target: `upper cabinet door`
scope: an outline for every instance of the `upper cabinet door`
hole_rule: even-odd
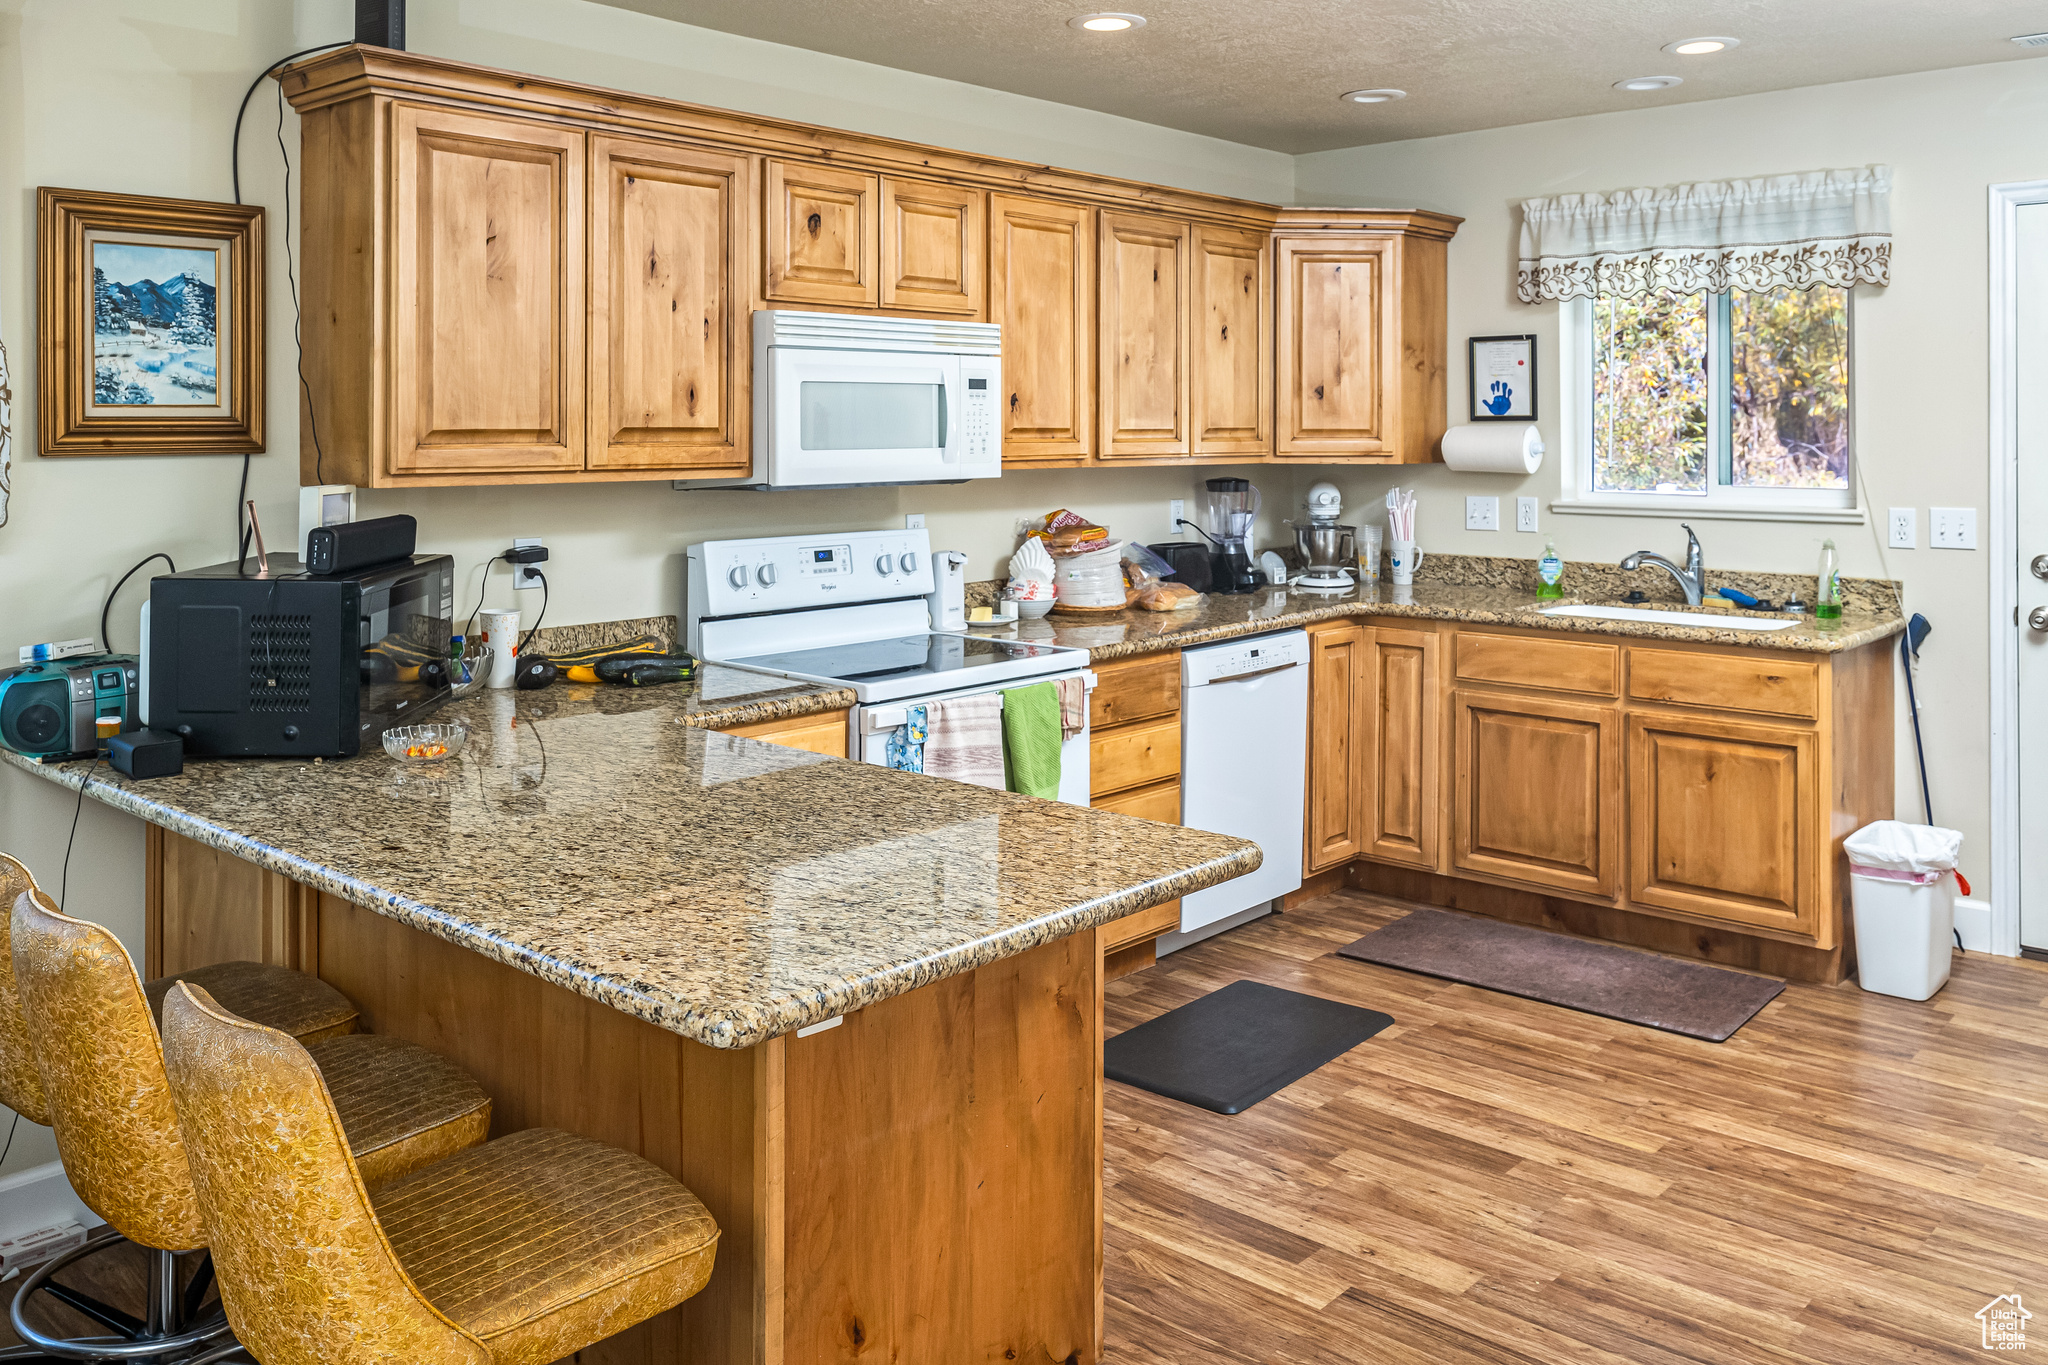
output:
[[[1272,300],[1269,238],[1262,234],[1201,225],[1195,229],[1192,275],[1194,339],[1191,346],[1191,411],[1193,415],[1193,450],[1196,455],[1266,455],[1273,450]]]
[[[879,176],[769,159],[766,163],[764,202],[765,294],[769,300],[875,307],[879,302]]]
[[[1189,454],[1188,411],[1189,225],[1173,220],[1106,212],[1100,216],[1100,276],[1098,392],[1102,457],[1154,457]]]
[[[883,176],[880,183],[882,232],[881,304],[884,308],[978,317],[982,311],[982,261],[985,238],[983,220],[986,194],[979,190]]]
[[[1386,239],[1343,241],[1278,238],[1278,331],[1279,455],[1322,459],[1335,456],[1395,458],[1392,439],[1397,415],[1390,411],[1398,397],[1393,242]]]
[[[400,105],[393,110],[393,318],[389,356],[392,399],[389,471],[457,474],[580,470],[584,463],[584,234],[585,138],[582,131],[515,119]]]
[[[989,295],[988,320],[1002,326],[1004,462],[1085,462],[1093,450],[1093,210],[1085,207],[992,194],[990,202]]]
[[[745,469],[749,346],[745,249],[751,161],[748,157],[698,148],[597,136],[591,139],[589,416],[590,468]]]

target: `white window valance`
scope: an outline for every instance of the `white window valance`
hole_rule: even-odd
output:
[[[1890,283],[1889,168],[1883,166],[1523,201],[1518,295],[1524,302],[1639,295],[1659,290],[1685,293]]]

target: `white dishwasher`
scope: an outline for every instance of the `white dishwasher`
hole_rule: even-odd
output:
[[[1256,841],[1266,855],[1260,869],[1234,880],[1192,893],[1183,898],[1181,932],[1160,937],[1157,948],[1166,953],[1265,914],[1275,899],[1300,887],[1303,853],[1310,646],[1306,633],[1298,630],[1246,638],[1182,652],[1182,824]]]

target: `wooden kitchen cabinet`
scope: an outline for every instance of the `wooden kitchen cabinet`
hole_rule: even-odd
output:
[[[389,468],[396,473],[494,473],[580,470],[584,464],[585,292],[584,258],[585,140],[583,132],[533,121],[399,104],[392,117],[391,269],[394,288],[390,354],[392,436]]]
[[[590,142],[589,292],[590,296],[588,461],[590,468],[688,470],[694,473],[745,472],[749,465],[750,321],[746,264],[752,159],[699,147],[596,136]]]
[[[874,174],[769,158],[765,164],[762,228],[765,298],[776,302],[874,307],[880,303],[880,178]]]
[[[1179,825],[1181,808],[1180,761],[1181,657],[1177,651],[1097,663],[1097,685],[1090,696],[1090,746],[1091,808]],[[1180,902],[1176,899],[1101,926],[1097,932],[1106,981],[1152,966],[1156,960],[1155,938],[1180,926]]]
[[[1184,222],[1149,216],[1103,212],[1099,218],[1099,355],[1096,375],[1100,436],[1097,452],[1100,459],[1188,455],[1189,226]]]
[[[787,718],[728,727],[724,733],[836,758],[849,757],[849,712],[842,709],[807,716]]]
[[[1083,206],[992,194],[990,208],[988,320],[1003,328],[1003,463],[1084,463],[1094,450],[1094,211]]]
[[[1424,867],[1435,867],[1439,852],[1442,751],[1440,733],[1439,636],[1432,628],[1410,629],[1376,625],[1366,632],[1363,655],[1365,728],[1360,732],[1363,775],[1360,832],[1366,857]]]
[[[1629,716],[1630,898],[1638,903],[1702,918],[1820,937],[1822,898],[1816,872],[1826,826],[1818,781],[1816,732],[1809,726],[1751,723],[1674,711]]]
[[[1397,215],[1401,221],[1350,227],[1340,222],[1311,225],[1307,210],[1282,212],[1273,245],[1276,263],[1276,457],[1322,462],[1420,463],[1440,459],[1439,445],[1446,424],[1447,262],[1448,220],[1421,214]]]
[[[1452,694],[1453,775],[1451,799],[1452,866],[1459,871],[1481,873],[1608,899],[1618,891],[1622,834],[1620,811],[1620,711],[1615,707],[1532,697],[1511,691],[1459,689]]]
[[[1305,877],[1346,863],[1364,852],[1367,842],[1364,832],[1366,782],[1371,758],[1362,745],[1372,725],[1367,709],[1370,690],[1366,669],[1370,629],[1353,621],[1311,628],[1309,752],[1307,766]]]
[[[1206,225],[1194,229],[1190,276],[1192,335],[1190,347],[1190,409],[1193,453],[1198,456],[1269,456],[1273,449],[1273,316],[1270,238],[1266,234]]]
[[[884,176],[880,179],[881,211],[881,307],[979,318],[983,309],[983,258],[985,254],[985,193],[978,189]]]

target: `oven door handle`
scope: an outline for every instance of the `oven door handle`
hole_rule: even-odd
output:
[[[860,709],[860,729],[863,734],[870,735],[892,731],[907,724],[907,706],[867,706]],[[1098,678],[1092,670],[1086,670],[1076,675],[1083,679],[1086,690],[1091,692],[1096,689]],[[1030,686],[1032,682],[1024,681],[1015,686]]]

